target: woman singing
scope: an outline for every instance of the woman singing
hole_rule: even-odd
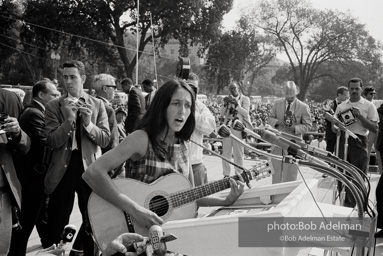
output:
[[[108,172],[119,166],[128,159],[126,176],[146,183],[150,183],[163,176],[170,173],[179,173],[187,177],[193,185],[193,180],[187,144],[195,127],[194,113],[195,109],[195,96],[189,86],[183,81],[171,80],[163,85],[156,93],[145,115],[139,123],[136,130],[128,136],[115,148],[99,158],[89,167],[83,175],[84,179],[95,192],[109,202],[131,215],[134,220],[139,222],[142,227],[149,227],[153,225],[160,225],[164,222],[157,214],[141,206],[119,191],[108,176]],[[231,180],[231,191],[225,199],[210,197],[206,197],[197,201],[197,206],[225,206],[233,204],[243,192],[245,184]]]

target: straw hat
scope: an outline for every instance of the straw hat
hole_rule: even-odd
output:
[[[284,96],[287,97],[293,97],[299,94],[300,90],[298,86],[292,81],[287,81],[285,85],[284,92]]]

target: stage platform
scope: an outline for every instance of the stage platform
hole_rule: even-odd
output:
[[[315,194],[313,194],[317,202],[323,204],[332,204],[334,179],[330,177],[326,178],[323,178],[321,173],[318,172],[306,167],[301,167],[300,170],[301,175],[298,174],[298,179],[316,180],[315,185]],[[214,156],[204,155],[204,162],[208,172],[208,176],[209,182],[223,178],[221,160],[220,158]],[[30,256],[34,255],[41,247],[38,235],[35,228],[28,242],[28,251],[27,255]],[[78,208],[77,201],[76,201],[70,220],[70,224],[74,224],[78,229],[81,224],[81,215]],[[301,256],[306,255],[323,255],[323,249],[304,248],[304,249],[297,251],[297,255]],[[269,177],[258,181],[254,181],[251,183],[253,188],[256,188],[264,186],[271,185],[271,177]],[[201,218],[217,209],[212,207],[205,207],[199,209],[198,217]],[[376,174],[371,176],[372,186],[371,200],[374,200],[374,195],[376,184],[380,176]],[[383,239],[377,239],[375,255],[383,255]],[[244,163],[244,167],[249,168],[256,163],[256,160],[245,159]],[[70,255],[68,251],[66,255]]]

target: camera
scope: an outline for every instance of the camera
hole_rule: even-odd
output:
[[[179,62],[177,63],[176,70],[176,77],[180,78],[181,79],[187,80],[189,76],[190,68],[190,59],[186,57],[179,57]]]
[[[4,113],[0,113],[0,129],[2,129],[4,124],[6,123],[5,119],[7,119],[9,117],[8,114]]]
[[[16,232],[21,230],[22,228],[20,222],[19,215],[19,211],[18,207],[14,206],[12,206],[12,227],[13,231],[17,231]]]
[[[345,110],[339,113],[338,114],[338,119],[346,126],[350,125],[356,122],[357,120],[353,112],[353,109],[351,108],[346,110]]]
[[[5,119],[7,119],[9,117],[8,114],[4,113],[0,113],[0,125],[1,125],[5,123]]]
[[[296,120],[295,121],[295,117],[292,112],[293,111],[287,111],[285,114],[284,118],[284,122],[285,126],[290,127],[294,124]]]

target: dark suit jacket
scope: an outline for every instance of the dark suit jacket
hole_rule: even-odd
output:
[[[23,109],[24,108],[20,98],[16,95],[16,93],[5,90],[0,88],[0,112],[4,112],[8,114],[9,116],[17,118],[19,117]]]
[[[125,128],[127,133],[132,133],[138,121],[142,118],[145,113],[145,99],[140,90],[137,88],[133,86],[129,92],[128,101],[128,116],[126,117],[125,124]]]
[[[21,208],[21,186],[17,176],[16,170],[14,165],[13,158],[16,154],[26,154],[30,147],[30,140],[27,134],[23,131],[21,131],[20,141],[8,140],[5,134],[0,134],[0,171],[3,171],[5,177],[8,183],[14,197],[19,207]],[[0,112],[8,113],[8,115],[12,117],[18,118],[21,112],[23,107],[20,99],[15,93],[0,89]],[[6,144],[3,142],[7,142]]]
[[[39,105],[39,104],[32,100],[32,102],[28,105],[26,107],[19,119],[19,123],[21,128],[27,133],[31,140],[31,146],[29,151],[24,158],[20,159],[17,164],[17,168],[19,177],[23,185],[25,181],[26,182],[33,182],[33,180],[38,173],[32,169],[37,165],[41,165],[43,162],[44,151],[44,147],[46,144],[45,122],[44,111],[43,107]]]
[[[110,106],[110,104],[105,98],[98,96],[95,97],[99,99],[104,103],[106,111],[108,118],[109,127],[110,133],[110,141],[108,145],[106,147],[102,148],[102,152],[103,154],[108,151],[115,147],[119,144],[119,136],[118,132],[117,125],[116,117],[114,109]]]
[[[59,98],[51,101],[47,104],[45,114],[46,124],[45,128],[47,135],[48,144],[53,148],[52,160],[47,172],[45,180],[45,193],[50,194],[53,192],[65,173],[71,157],[72,149],[72,134],[76,129],[76,125],[65,119],[63,114],[64,108],[64,100],[67,96],[67,93]],[[84,96],[85,102],[91,105],[92,113],[91,122],[95,125],[89,134],[81,124],[81,149],[83,160],[84,170],[100,156],[101,156],[101,147],[106,147],[110,140],[110,134],[107,114],[104,105],[102,101],[85,93]]]

